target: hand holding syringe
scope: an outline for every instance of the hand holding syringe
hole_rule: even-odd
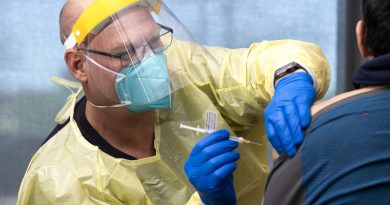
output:
[[[212,131],[200,128],[199,126],[195,128],[195,127],[188,126],[183,124],[180,124],[180,128],[183,129],[185,129],[195,131],[197,132],[197,134],[203,133],[204,134],[209,134],[215,131]],[[262,146],[262,144],[257,143],[247,140],[242,137],[232,136],[230,136],[229,139],[235,141],[239,142],[241,144],[251,144],[259,146]]]

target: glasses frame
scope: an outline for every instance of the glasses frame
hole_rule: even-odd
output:
[[[173,33],[173,29],[163,25],[157,23],[160,27],[166,31],[162,34],[158,36],[153,38],[145,44],[141,45],[139,45],[139,47],[143,47],[144,50],[146,46],[149,46],[154,53],[155,54],[161,53],[162,52],[168,48],[172,43],[172,36],[171,38],[169,44],[165,47],[162,48],[164,49],[156,50],[151,46],[150,47],[149,42],[154,41],[152,40],[158,39],[165,35],[170,33],[172,35]],[[92,53],[99,55],[108,57],[118,59],[121,61],[121,66],[123,67],[127,65],[123,65],[122,60],[122,55],[114,54],[101,51],[83,48],[74,48],[79,51],[84,51]],[[132,63],[132,67],[141,63],[144,57],[143,55],[141,59],[137,59],[137,61]]]

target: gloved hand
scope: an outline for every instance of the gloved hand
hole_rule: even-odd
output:
[[[304,129],[309,126],[311,119],[310,109],[315,99],[315,95],[316,95],[311,76],[305,72],[297,72],[284,77],[276,84],[275,93],[264,113],[266,126],[266,132],[270,142],[279,154],[286,152],[289,157],[295,156],[297,150],[296,146],[302,143],[304,136]]]
[[[230,133],[226,130],[220,130],[204,137],[194,146],[184,167],[187,176],[198,192],[203,203],[207,205],[232,205],[236,204],[236,198],[233,183],[233,172],[236,168],[236,161],[240,158],[240,154],[234,150],[239,144],[238,142],[229,140]]]

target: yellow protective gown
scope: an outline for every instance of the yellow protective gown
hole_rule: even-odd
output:
[[[192,147],[203,136],[198,136],[195,132],[179,128],[181,123],[191,126],[204,126],[206,110],[218,112],[217,129],[228,128],[233,135],[240,136],[265,145],[261,147],[250,145],[240,145],[238,150],[241,154],[237,169],[234,173],[234,183],[239,205],[260,204],[268,172],[268,153],[263,118],[263,110],[273,94],[273,74],[276,69],[292,61],[303,63],[315,79],[318,98],[324,96],[329,84],[329,66],[319,47],[312,44],[292,40],[270,41],[252,44],[249,49],[228,49],[216,47],[207,47],[208,53],[200,49],[195,49],[196,44],[174,40],[172,47],[167,50],[168,64],[172,82],[180,82],[186,85],[172,94],[173,106],[171,110],[156,111],[155,138],[156,156],[137,160],[130,160],[113,158],[85,140],[73,118],[73,112],[77,97],[82,91],[79,84],[56,80],[59,84],[78,90],[69,96],[65,105],[55,119],[60,124],[71,118],[70,122],[52,138],[39,149],[30,162],[19,191],[17,205],[50,204],[132,204],[136,205],[157,204],[168,205],[201,204],[199,197],[187,179],[183,167]],[[214,55],[215,61],[209,57]]]

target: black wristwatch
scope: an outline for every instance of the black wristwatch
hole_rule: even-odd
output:
[[[297,70],[301,69],[307,72],[307,71],[304,67],[299,64],[295,62],[292,62],[276,70],[274,74],[274,87],[275,85],[276,81],[287,75],[296,71]]]

